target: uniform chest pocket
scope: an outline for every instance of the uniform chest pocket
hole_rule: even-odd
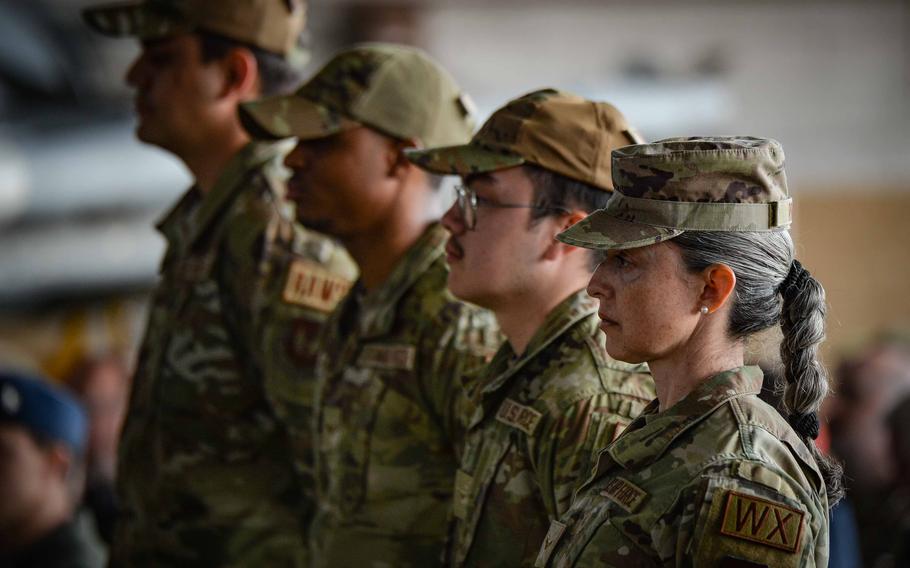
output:
[[[453,551],[455,566],[463,563],[471,546],[482,514],[489,498],[494,483],[501,483],[506,480],[497,479],[498,474],[508,475],[499,471],[504,461],[517,443],[517,433],[506,427],[496,427],[478,431],[478,439],[471,440],[469,435],[461,466],[456,475],[453,505],[453,514],[455,518],[455,529],[457,537]],[[489,434],[483,437],[479,434]]]
[[[339,508],[342,514],[348,514],[357,510],[364,502],[367,490],[368,472],[374,425],[388,387],[375,370],[356,367],[351,367],[342,372],[330,395],[323,397],[323,404],[319,446],[322,463],[320,469],[328,505]]]

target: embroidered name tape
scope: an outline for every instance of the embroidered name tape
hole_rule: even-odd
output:
[[[329,312],[333,311],[338,303],[347,293],[351,287],[351,282],[334,274],[323,267],[311,262],[302,260],[295,260],[291,265],[282,295],[283,300],[288,303],[309,307],[320,311]]]
[[[720,529],[720,534],[749,541],[793,553],[799,549],[805,513],[797,509],[778,503],[729,490]]]
[[[357,360],[357,365],[363,367],[396,370],[411,370],[415,367],[416,349],[413,345],[387,344],[369,344],[364,346]]]
[[[510,399],[506,399],[502,404],[497,412],[496,419],[501,422],[507,425],[521,430],[527,434],[532,435],[537,425],[542,417],[541,413],[530,407],[522,405]]]
[[[634,484],[620,477],[616,477],[611,479],[600,493],[603,496],[614,502],[627,512],[634,513],[641,506],[648,494],[643,490]]]

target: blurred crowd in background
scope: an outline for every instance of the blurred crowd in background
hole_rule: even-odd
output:
[[[448,66],[479,102],[481,116],[518,93],[549,84],[615,103],[651,139],[673,134],[759,134],[778,138],[786,148],[796,211],[795,234],[799,255],[827,289],[831,308],[825,361],[834,379],[834,394],[823,409],[823,446],[845,464],[848,498],[833,511],[831,565],[885,567],[910,557],[910,307],[908,254],[910,201],[910,7],[903,1],[841,2],[726,1],[572,2],[505,1],[494,6],[481,1],[312,1],[309,24],[313,71],[335,50],[357,40],[387,40],[421,45]],[[93,35],[78,18],[82,0],[0,0],[0,367],[27,369],[69,389],[81,402],[89,418],[85,450],[86,481],[79,505],[101,541],[110,540],[117,439],[129,395],[131,371],[163,245],[151,226],[190,181],[176,160],[133,139],[130,93],[121,79],[137,48],[132,42],[107,42]],[[775,337],[753,348],[754,358],[772,373],[776,367]],[[0,534],[16,515],[15,500],[0,499]],[[0,472],[9,475],[12,465],[0,462]]]

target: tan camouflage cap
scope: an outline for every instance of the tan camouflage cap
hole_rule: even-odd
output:
[[[529,163],[606,190],[612,190],[610,151],[615,148],[645,141],[629,126],[624,116],[609,103],[591,101],[575,95],[553,89],[543,89],[525,95],[509,102],[490,117],[468,144],[462,145],[407,152],[408,158],[420,167],[438,174],[454,174],[462,176],[508,168]]]
[[[293,136],[303,139],[323,138],[361,124],[397,138],[416,138],[427,146],[462,143],[469,139],[475,124],[471,110],[472,104],[453,79],[440,65],[419,49],[395,44],[369,43],[355,46],[336,55],[294,94],[267,98],[240,105],[240,114],[245,126],[257,138],[279,138]]]
[[[563,242],[580,247],[599,249],[624,249],[641,247],[674,238],[685,231],[717,231],[740,232],[785,230],[791,223],[791,206],[784,169],[784,154],[781,145],[775,140],[750,137],[695,137],[665,139],[652,144],[633,145],[612,152],[614,193],[605,208],[594,212],[556,237]]]
[[[295,51],[306,21],[306,0],[145,0],[92,7],[83,11],[83,17],[92,28],[106,35],[117,37],[132,36],[144,40],[156,39],[200,29],[264,49],[285,56],[291,55]]]

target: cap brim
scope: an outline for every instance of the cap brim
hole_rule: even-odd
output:
[[[241,104],[239,110],[241,120],[245,128],[256,139],[276,139],[294,137],[303,140],[323,138],[359,126],[359,123],[305,98],[295,95],[283,95]]]
[[[445,175],[453,174],[462,176],[499,170],[521,165],[526,162],[522,157],[515,154],[495,151],[474,144],[470,144],[443,147],[420,150],[407,150],[405,154],[409,161],[423,169],[436,174]]]
[[[100,33],[113,37],[136,37],[142,39],[152,39],[170,36],[191,30],[191,26],[175,17],[158,10],[150,9],[147,2],[130,2],[104,5],[85,9],[82,14],[84,20],[91,28]]]
[[[579,247],[601,250],[613,250],[637,248],[669,240],[683,233],[685,231],[637,223],[617,218],[603,210],[599,210],[592,213],[574,225],[557,235],[557,239],[564,243]]]

